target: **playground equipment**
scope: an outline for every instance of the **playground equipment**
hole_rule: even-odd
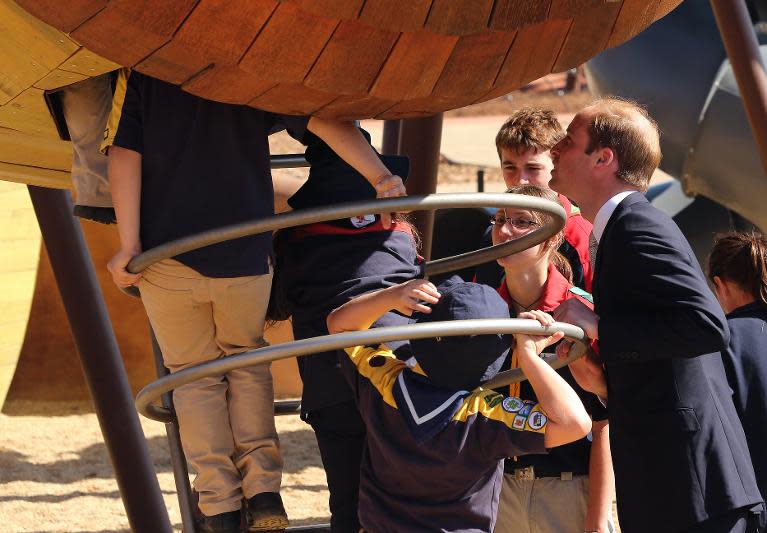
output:
[[[205,98],[285,113],[354,118],[396,118],[425,116],[503,95],[550,72],[560,72],[579,65],[603,49],[622,43],[677,6],[680,0],[650,0],[617,2],[602,0],[537,1],[511,0],[415,0],[407,2],[388,0],[317,1],[313,0],[186,0],[159,5],[149,0],[74,0],[63,4],[54,0],[21,0],[17,3],[37,18],[66,33],[88,49],[119,64],[182,86],[185,90]]]
[[[167,424],[174,473],[184,529],[188,533],[196,532],[194,493],[188,483],[188,474],[170,392],[176,388],[205,377],[218,376],[243,367],[354,346],[404,339],[496,333],[539,332],[563,331],[576,344],[565,361],[552,356],[546,360],[553,368],[561,368],[586,352],[585,335],[579,327],[557,323],[545,329],[534,320],[503,320],[476,320],[435,323],[383,328],[311,338],[274,346],[270,346],[208,362],[169,375],[163,366],[159,346],[154,341],[154,353],[160,379],[141,390],[136,399],[136,408],[144,416]],[[208,231],[170,242],[136,256],[126,268],[135,274],[158,261],[209,245],[250,235],[319,222],[341,219],[361,213],[391,212],[405,210],[434,210],[442,208],[513,207],[547,213],[552,217],[551,221],[538,229],[503,244],[425,263],[425,275],[439,274],[473,266],[520,251],[543,242],[564,227],[566,215],[561,205],[544,199],[521,195],[465,193],[395,198],[347,203],[302,210]],[[499,373],[487,386],[499,387],[525,379],[520,368]],[[295,414],[301,404],[293,401],[277,401],[274,414]],[[325,525],[291,528],[295,532],[324,531]],[[152,404],[162,396],[162,407]],[[137,291],[125,290],[129,294],[138,296]]]
[[[0,17],[4,38],[0,51],[0,126],[6,128],[0,141],[0,178],[27,183],[105,437],[131,526],[136,531],[171,531],[136,419],[122,365],[79,226],[72,219],[68,193],[60,190],[69,186],[65,121],[61,117],[57,89],[123,65],[168,79],[177,74],[186,90],[213,98],[247,103],[289,113],[300,100],[303,110],[336,117],[428,117],[387,123],[385,149],[411,156],[412,165],[411,192],[429,193],[434,191],[441,119],[435,112],[501,95],[542,74],[575,66],[605,48],[619,44],[674,8],[678,0],[557,0],[533,2],[509,0],[428,0],[409,3],[408,13],[397,2],[324,0],[245,1],[189,0],[164,4],[130,0],[57,2],[24,0],[20,4],[58,29],[45,25],[9,0],[0,0]],[[721,26],[749,36],[752,30],[730,16],[745,11],[741,3],[712,0],[717,7]],[[744,92],[764,106],[747,105],[752,124],[767,124],[767,94],[757,89]],[[731,56],[740,87],[758,87],[753,76],[743,75],[744,56]],[[254,56],[264,72],[277,73],[275,78],[260,80],[245,75]],[[299,38],[316,39],[296,52],[284,44]],[[428,255],[431,223],[428,218],[421,221]],[[767,153],[767,140],[757,136],[758,145]],[[724,34],[731,43],[735,40],[731,32]]]

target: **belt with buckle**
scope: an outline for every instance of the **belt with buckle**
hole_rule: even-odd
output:
[[[523,468],[515,468],[512,475],[515,480],[522,481],[532,481],[536,479],[552,477],[555,478],[559,478],[564,481],[569,481],[573,479],[573,472],[561,472],[554,474],[550,474],[536,475],[534,466],[528,466]]]

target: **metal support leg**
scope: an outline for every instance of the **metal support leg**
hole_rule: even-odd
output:
[[[767,173],[767,73],[763,64],[756,35],[744,0],[710,0],[716,21],[738,84],[751,129],[760,155],[762,165]]]
[[[443,116],[441,113],[430,117],[411,119],[403,119],[401,123],[398,153],[409,157],[411,166],[410,175],[407,186],[408,194],[413,195],[431,194],[436,192],[439,162]],[[415,213],[415,224],[422,237],[422,249],[421,254],[427,261],[430,257],[434,216],[434,211]]]
[[[196,510],[196,504],[189,478],[189,474],[186,460],[183,450],[178,423],[175,419],[165,424],[175,484],[177,492],[182,523],[183,533],[197,533]],[[153,329],[149,327],[157,376],[162,377],[169,374],[163,360],[162,353],[156,339]],[[161,401],[163,406],[173,412],[173,406],[172,393],[168,392],[162,395]]]
[[[69,191],[38,187],[29,185],[29,192],[77,348],[85,377],[94,405],[132,531],[140,533],[171,533],[171,526],[145,439],[137,415],[121,357],[81,229],[72,215],[72,204]]]
[[[399,139],[402,120],[386,120],[384,123],[382,143],[381,153],[389,155],[394,155],[398,154],[399,144]]]

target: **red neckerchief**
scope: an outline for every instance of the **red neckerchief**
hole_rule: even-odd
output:
[[[412,229],[411,225],[403,222],[392,221],[391,227],[387,230],[383,228],[382,221],[379,219],[367,226],[360,228],[348,228],[326,223],[315,223],[295,228],[292,232],[290,238],[293,240],[300,240],[311,236],[332,234],[341,235],[353,235],[362,233],[388,231],[400,231],[412,235]]]
[[[547,279],[543,289],[542,295],[535,309],[549,313],[555,309],[564,301],[578,296],[568,290],[573,286],[556,268],[551,262],[548,267]],[[513,303],[506,284],[504,275],[500,286],[497,289],[499,294],[511,308]],[[581,300],[588,304],[586,300]]]

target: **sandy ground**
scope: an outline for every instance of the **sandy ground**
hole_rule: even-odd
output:
[[[0,416],[0,533],[40,533],[66,532],[113,533],[130,531],[96,417],[88,405],[81,404],[9,402]],[[276,419],[285,461],[282,496],[294,526],[328,522],[326,481],[311,428],[295,416],[283,416]],[[142,418],[141,422],[157,472],[160,486],[174,530],[182,530],[164,425]]]
[[[89,406],[80,404],[12,402],[6,404],[0,417],[0,533],[32,532],[41,533],[66,532],[111,533],[129,531],[128,524],[95,416]],[[293,525],[301,525],[328,521],[326,484],[311,428],[294,416],[278,417],[278,425],[285,461],[283,496]],[[182,528],[163,424],[143,419],[141,423],[156,467],[161,488],[171,520],[177,530]],[[504,187],[498,167],[479,164],[460,164],[444,156],[440,165],[439,192],[476,191],[477,169],[485,170],[485,191],[502,192]],[[502,117],[515,107],[536,102],[553,107],[562,115],[571,115],[589,97],[558,98],[545,95],[534,100],[524,94],[510,99],[502,99],[446,114],[446,124],[452,119],[462,119],[470,115],[481,115],[487,124],[487,117]],[[300,146],[285,136],[277,136],[272,142],[273,153],[288,153],[299,151]],[[306,170],[286,170],[281,172],[297,178],[305,176]],[[485,150],[495,151],[491,143]]]

